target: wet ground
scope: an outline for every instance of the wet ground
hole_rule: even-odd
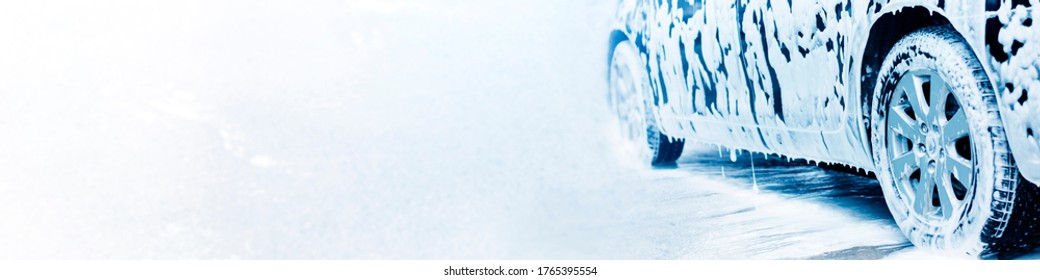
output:
[[[756,193],[774,195],[782,199],[800,201],[833,207],[861,223],[871,223],[887,230],[894,230],[896,226],[888,210],[878,182],[868,173],[839,166],[817,166],[803,160],[792,160],[782,156],[746,153],[738,153],[736,157],[731,157],[730,151],[721,149],[716,153],[702,150],[684,154],[674,169],[696,175],[736,182],[733,187]],[[913,247],[908,241],[895,238],[874,244],[861,245],[792,258],[823,259],[879,259],[901,250]],[[756,246],[771,247],[783,247],[784,242],[814,242],[793,237],[810,232],[831,230],[825,227],[809,229],[796,229],[792,232],[784,232],[780,227],[764,228],[751,224],[745,224],[750,232],[761,232],[763,236],[791,236],[789,240],[764,237]],[[800,218],[813,220],[813,213],[808,211]],[[727,215],[739,215],[745,211],[736,211]],[[744,247],[746,244],[731,244],[735,247]],[[747,211],[756,211],[753,207]]]

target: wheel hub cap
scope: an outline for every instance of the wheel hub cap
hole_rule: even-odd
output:
[[[941,132],[937,131],[927,132],[925,143],[925,151],[930,159],[934,161],[940,159],[942,155],[941,151],[942,147],[940,137]]]

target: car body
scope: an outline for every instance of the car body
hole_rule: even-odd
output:
[[[889,34],[871,28],[907,22],[899,17],[931,16],[930,21],[948,21],[967,38],[995,82],[1001,111],[1010,142],[1023,176],[1034,181],[1040,180],[1040,137],[1031,133],[1034,127],[1040,132],[1040,98],[1028,99],[1028,92],[1040,92],[1040,26],[1027,26],[1036,7],[1010,0],[994,1],[935,1],[736,1],[647,1],[625,0],[622,4],[612,41],[630,37],[650,58],[648,66],[663,129],[671,134],[746,150],[776,152],[793,157],[848,164],[869,170],[874,168],[866,139],[867,125],[862,121],[872,76],[882,52],[877,46],[880,42],[906,34],[906,30]]]
[[[992,87],[1007,143],[1021,176],[1028,181],[1040,182],[1040,98],[1031,98],[1030,93],[1040,97],[1040,23],[1034,24],[1031,16],[1040,12],[1031,1],[1003,0],[916,0],[912,1],[850,0],[773,1],[767,0],[711,1],[697,0],[622,0],[610,38],[611,54],[619,42],[630,42],[642,57],[649,83],[653,116],[664,135],[738,149],[850,166],[877,172],[876,144],[871,141],[871,110],[880,71],[887,55],[901,38],[928,26],[944,26],[960,35],[981,64]]]

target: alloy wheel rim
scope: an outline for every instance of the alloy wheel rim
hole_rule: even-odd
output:
[[[969,131],[970,125],[958,96],[952,92],[943,78],[935,70],[914,70],[902,77],[894,90],[886,119],[888,131],[888,157],[893,180],[901,200],[910,211],[926,221],[939,222],[958,219],[973,195],[975,158],[974,143]]]
[[[650,140],[648,131],[647,116],[643,94],[644,87],[636,74],[626,56],[631,55],[619,52],[612,63],[610,78],[612,94],[612,102],[621,133],[627,145],[626,149],[635,154],[638,158],[645,159],[652,157],[651,145],[647,145]]]

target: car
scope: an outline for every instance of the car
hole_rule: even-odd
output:
[[[1040,13],[1034,1],[1002,0],[927,1],[839,0],[774,1],[766,0],[710,1],[694,0],[621,0],[609,38],[608,99],[627,144],[646,165],[670,165],[678,159],[687,141],[860,168],[876,175],[895,223],[914,245],[944,252],[981,257],[1004,256],[1034,247],[1040,198],[1036,182],[1040,182],[1040,97],[1040,71],[1040,22],[1034,22],[1031,15]]]

